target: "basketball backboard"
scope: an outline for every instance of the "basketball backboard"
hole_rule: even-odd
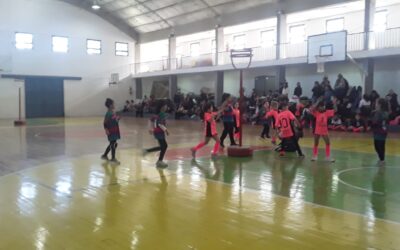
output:
[[[311,36],[308,37],[308,63],[310,64],[319,63],[318,58],[323,58],[323,62],[345,61],[347,53],[347,47],[346,43],[347,39],[347,31],[342,31],[338,32],[334,32]]]

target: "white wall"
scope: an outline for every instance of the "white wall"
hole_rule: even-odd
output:
[[[386,95],[391,88],[398,94],[400,94],[400,57],[387,57],[383,58],[375,59],[374,87],[378,92],[381,96]]]
[[[325,73],[321,74],[317,73],[317,65],[314,64],[310,65],[306,64],[289,66],[286,67],[286,79],[289,84],[289,93],[291,97],[297,82],[301,83],[303,90],[303,95],[310,97],[312,96],[312,90],[315,81],[322,81],[322,79],[325,75],[328,76],[332,86],[333,87],[339,73],[342,73],[343,75],[348,81],[351,86],[363,86],[358,68],[353,64],[349,62],[337,62],[333,63],[329,63],[325,65]]]
[[[210,73],[192,74],[182,75],[178,75],[178,88],[180,88],[182,93],[187,93],[191,92],[196,94],[200,94],[200,91],[204,88],[205,88],[211,91],[211,93],[215,92],[215,88],[217,80],[217,73],[215,72],[208,72]]]
[[[11,1],[5,0],[0,0],[0,58],[10,58],[10,67],[8,71],[3,73],[27,75],[70,76],[83,77],[82,81],[74,82],[67,81],[64,83],[65,109],[65,116],[86,116],[101,115],[104,111],[103,104],[105,96],[112,95],[116,99],[118,107],[122,105],[124,100],[129,98],[125,87],[109,88],[108,83],[111,73],[120,73],[120,79],[127,77],[131,71],[131,65],[134,61],[134,40],[101,18],[84,10],[59,1],[45,0],[15,0]],[[30,51],[21,51],[14,48],[14,32],[25,32],[34,34],[34,49]],[[51,39],[53,35],[64,36],[68,37],[70,48],[67,54],[52,53]],[[86,42],[88,38],[102,40],[102,55],[86,55]],[[10,112],[0,111],[0,118],[15,118],[17,113],[17,106],[0,97],[0,106],[6,107]],[[115,56],[115,42],[129,42],[129,57],[123,57]],[[1,94],[8,92],[12,95],[8,97],[16,100],[18,95],[2,86],[11,87],[9,80],[0,79],[2,89]]]
[[[276,72],[274,68],[255,68],[257,69],[253,69],[245,70],[243,73],[243,86],[245,90],[245,95],[250,95],[252,91],[255,87],[255,79],[257,76],[261,76],[266,75],[275,76]],[[240,75],[238,71],[226,71],[224,74],[224,92],[229,93],[234,96],[239,96],[240,82]]]

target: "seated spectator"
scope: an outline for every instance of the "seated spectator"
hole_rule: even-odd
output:
[[[335,131],[346,131],[346,126],[344,125],[342,120],[339,115],[335,115],[331,120],[329,123],[328,128]]]
[[[356,114],[355,118],[351,120],[350,125],[348,127],[348,131],[355,132],[365,132],[366,130],[366,128],[364,120],[362,120],[360,115],[358,114]]]
[[[183,104],[180,104],[177,109],[175,113],[175,119],[178,120],[187,115],[188,115],[188,110],[186,109],[185,108]]]
[[[328,103],[332,101],[332,96],[333,98],[334,94],[332,87],[329,85],[325,85],[324,100],[325,103]]]
[[[371,113],[372,109],[371,108],[371,103],[370,99],[368,95],[364,94],[362,99],[359,104],[360,115],[364,118],[369,117]]]

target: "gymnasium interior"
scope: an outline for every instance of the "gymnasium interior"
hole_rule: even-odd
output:
[[[0,0],[0,250],[90,249],[175,250],[305,250],[400,249],[400,122],[400,106],[396,98],[400,89],[400,0],[46,0]],[[337,117],[342,122],[329,125],[330,145],[335,162],[324,160],[325,140],[319,141],[319,159],[312,161],[314,143],[313,126],[309,120],[302,120],[302,136],[297,140],[305,156],[301,158],[291,151],[283,156],[268,137],[261,136],[263,102],[283,94],[296,107],[305,100],[311,103],[320,99],[340,99]],[[212,154],[214,142],[204,146],[193,158],[193,148],[204,139],[203,106],[210,102],[218,109],[223,106],[228,93],[238,105],[240,111],[237,146],[229,146],[229,137],[225,141],[225,146]],[[371,115],[377,107],[374,100],[386,101],[389,105],[387,122],[386,159],[379,161],[374,148],[374,134],[363,108],[369,107]],[[158,167],[159,154],[144,150],[158,145],[152,130],[159,102],[168,103],[166,123],[168,147],[164,158],[165,168]],[[106,101],[109,97],[114,102],[113,117],[118,117],[120,135],[114,163],[101,157],[110,140],[105,127]],[[351,122],[359,116],[365,122],[359,131]],[[216,118],[218,137],[223,133],[223,123]],[[304,119],[301,112],[295,116]]]

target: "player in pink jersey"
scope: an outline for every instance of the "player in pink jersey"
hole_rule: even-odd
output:
[[[268,122],[269,120],[270,128],[272,128],[272,136],[271,134],[272,139],[272,141],[271,139],[272,144],[276,144],[277,132],[276,126],[278,121],[278,116],[279,114],[278,109],[279,105],[278,102],[274,101],[272,101],[270,105],[270,109],[267,113],[266,115]]]
[[[315,118],[316,122],[315,124],[314,139],[314,143],[312,161],[316,161],[318,158],[318,148],[320,137],[322,137],[325,142],[326,146],[326,160],[330,162],[336,161],[331,157],[330,145],[330,141],[328,133],[328,120],[335,115],[335,109],[326,109],[325,104],[321,97],[314,105],[311,109],[311,113]],[[334,103],[334,107],[336,107],[335,102]]]
[[[221,113],[219,112],[214,112],[214,108],[212,104],[206,104],[205,108],[204,119],[204,132],[205,138],[203,142],[199,143],[196,147],[192,148],[191,147],[192,157],[195,158],[196,156],[196,152],[203,147],[208,144],[211,138],[215,140],[215,144],[212,153],[212,157],[217,157],[220,144],[216,126],[217,127],[215,119]]]
[[[284,150],[285,146],[291,143],[293,144],[297,152],[299,157],[304,157],[304,156],[298,143],[298,137],[297,139],[294,132],[294,128],[295,124],[298,128],[301,128],[301,126],[298,120],[297,120],[292,112],[288,110],[288,103],[289,102],[285,101],[281,104],[282,106],[282,110],[279,114],[278,116],[277,127],[279,128],[281,137],[282,139],[282,144],[280,152],[280,156],[284,156],[285,152]]]

